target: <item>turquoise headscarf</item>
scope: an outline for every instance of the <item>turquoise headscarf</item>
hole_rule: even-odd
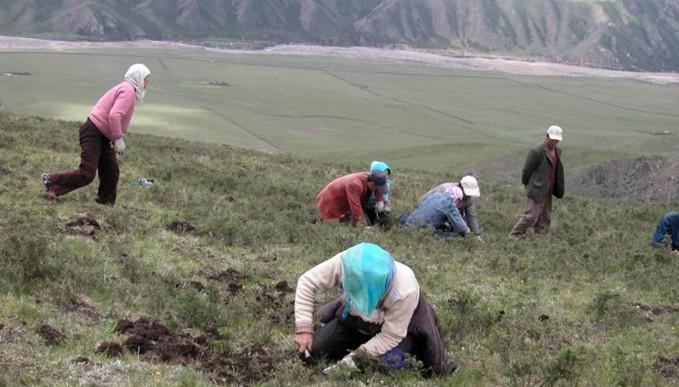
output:
[[[371,172],[375,170],[385,172],[390,171],[391,173],[391,169],[387,163],[380,161],[374,161],[371,163],[370,170]]]
[[[375,171],[388,172],[387,188],[389,188],[389,193],[391,190],[391,182],[390,178],[391,170],[390,166],[385,162],[379,161],[373,161],[370,166],[370,172]],[[376,204],[376,200],[374,194],[371,194],[367,204],[367,208],[375,208]],[[384,202],[390,202],[390,194],[388,193],[383,195]]]
[[[346,301],[342,316],[345,318],[352,306],[368,317],[377,306],[380,301],[390,288],[395,272],[395,263],[392,256],[378,245],[370,243],[362,243],[345,250],[342,255],[343,273],[342,285]]]

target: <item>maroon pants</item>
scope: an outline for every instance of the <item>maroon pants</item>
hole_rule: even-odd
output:
[[[113,205],[116,199],[116,194],[119,177],[119,168],[117,159],[110,142],[88,118],[79,131],[79,139],[81,150],[81,161],[78,169],[71,170],[50,174],[50,183],[51,189],[58,196],[87,185],[93,181],[98,169],[100,182],[96,202]]]

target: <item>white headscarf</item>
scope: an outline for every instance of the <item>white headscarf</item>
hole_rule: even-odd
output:
[[[144,87],[144,80],[147,76],[151,74],[150,70],[146,66],[142,64],[134,64],[129,68],[125,74],[124,79],[133,85],[135,89],[137,102],[143,103],[143,99],[145,95],[146,91]]]

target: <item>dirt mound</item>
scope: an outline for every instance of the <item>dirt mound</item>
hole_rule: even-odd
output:
[[[218,352],[209,345],[214,341],[221,340],[222,336],[216,328],[209,328],[201,335],[195,338],[188,334],[175,334],[158,322],[140,317],[137,321],[119,320],[114,330],[119,333],[129,335],[122,344],[110,342],[104,342],[97,347],[96,352],[106,354],[110,356],[117,356],[125,350],[140,355],[142,359],[190,366],[211,373],[215,382],[230,384],[250,384],[268,379],[273,376],[275,365],[282,359],[269,355],[262,344],[255,343],[239,351]],[[283,291],[287,291],[284,285],[280,285]]]
[[[100,223],[94,218],[90,216],[79,216],[75,219],[67,222],[63,225],[63,230],[67,233],[72,235],[93,236],[101,229]]]
[[[606,198],[614,198],[647,202],[671,202],[679,200],[679,162],[643,156],[633,159],[606,161],[581,172],[568,176],[566,185],[575,191],[580,191]]]
[[[57,329],[46,323],[43,323],[38,327],[36,331],[40,336],[44,338],[49,345],[57,345],[66,340],[66,335],[62,332]]]

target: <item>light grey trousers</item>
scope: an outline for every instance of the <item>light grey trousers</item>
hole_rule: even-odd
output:
[[[551,222],[552,200],[552,195],[550,191],[542,202],[538,202],[530,198],[527,198],[524,212],[521,217],[514,226],[510,232],[510,236],[515,236],[522,235],[526,232],[528,228],[533,228],[535,233],[541,233],[545,234],[549,232],[550,222]]]

